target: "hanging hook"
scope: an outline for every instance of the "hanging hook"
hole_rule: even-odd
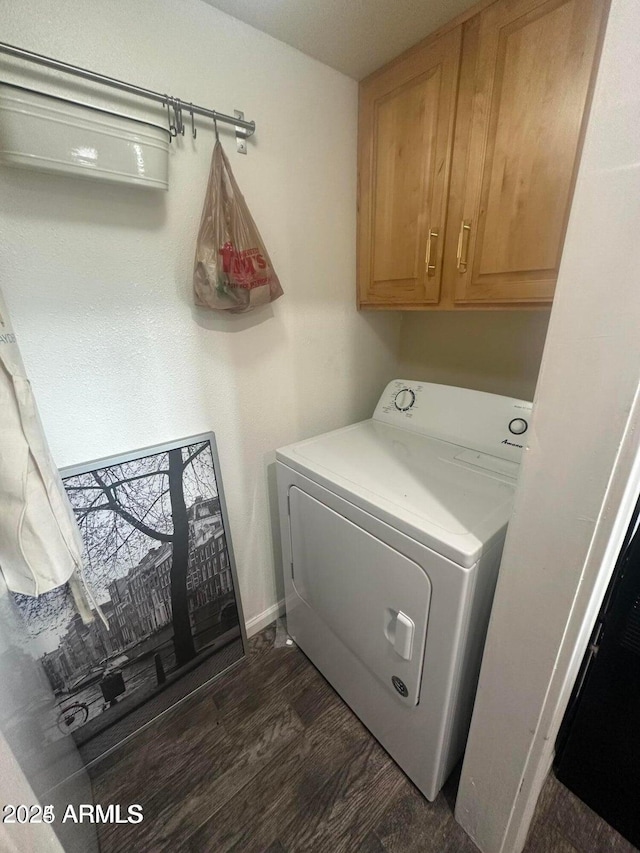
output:
[[[166,95],[165,94],[165,99],[163,102],[163,107],[166,106],[167,108],[168,128],[170,139],[170,141],[177,136],[177,129],[172,122],[171,117],[171,108],[173,99]]]
[[[216,117],[216,113],[214,110],[212,115],[213,119],[215,134],[216,142],[220,142],[219,141],[218,129]]]
[[[195,140],[197,136],[197,130],[195,124],[195,118],[193,109],[193,105],[192,103],[190,104],[191,108],[190,112],[191,118],[191,122],[192,138]]]
[[[184,135],[184,125],[182,117],[182,107],[180,99],[176,98],[177,99],[172,99],[172,102],[174,113],[176,129],[177,134]]]

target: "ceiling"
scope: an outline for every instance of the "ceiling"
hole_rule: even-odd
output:
[[[211,5],[280,40],[357,80],[361,79],[454,17],[474,4],[477,0],[205,0]]]

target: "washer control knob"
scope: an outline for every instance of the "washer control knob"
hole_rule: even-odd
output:
[[[395,407],[400,411],[407,411],[415,404],[415,394],[410,388],[404,388],[395,394],[394,401]]]
[[[516,435],[520,435],[526,432],[528,428],[528,424],[527,421],[521,418],[515,418],[510,421],[509,425],[509,429],[511,433]]]

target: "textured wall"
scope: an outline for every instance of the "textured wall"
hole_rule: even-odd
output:
[[[232,132],[220,129],[222,139],[286,291],[281,301],[245,317],[221,317],[193,308],[190,293],[191,265],[213,140],[212,128],[201,122],[196,142],[187,135],[172,149],[169,192],[164,194],[0,167],[0,278],[57,463],[63,466],[212,429],[217,435],[246,616],[256,617],[279,598],[267,494],[273,489],[272,462],[275,447],[370,415],[381,388],[395,372],[399,316],[355,313],[356,82],[196,0],[111,0],[107,4],[93,0],[34,0],[26,5],[0,0],[3,40],[227,112],[239,107],[259,125],[247,158],[236,154]],[[151,116],[156,108],[67,79],[59,91]],[[19,64],[0,59],[0,73],[51,91],[57,89],[50,73],[36,71],[13,73]]]

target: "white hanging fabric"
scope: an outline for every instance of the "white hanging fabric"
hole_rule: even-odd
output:
[[[10,590],[27,595],[37,596],[71,581],[71,589],[83,619],[92,620],[91,608],[80,575],[82,564],[82,540],[58,471],[51,456],[5,303],[0,292],[0,567]]]

